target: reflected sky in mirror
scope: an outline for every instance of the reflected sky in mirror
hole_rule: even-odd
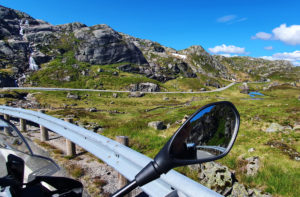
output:
[[[190,123],[191,123],[197,120],[202,117],[205,113],[207,113],[211,111],[215,105],[213,105],[211,106],[206,108],[202,110],[193,117],[190,121]]]

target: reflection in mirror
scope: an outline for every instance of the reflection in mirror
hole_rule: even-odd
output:
[[[29,154],[30,154],[30,150],[28,148],[26,144],[20,136],[18,132],[17,133],[16,128],[12,127],[9,123],[1,119],[0,120],[0,148],[2,148],[16,150]]]
[[[226,103],[216,103],[215,105],[211,105],[203,109],[196,114],[189,120],[185,124],[180,130],[175,137],[171,145],[170,152],[173,158],[183,160],[194,160],[205,159],[220,155],[225,152],[233,136],[235,130],[236,124],[236,116],[232,106]]]
[[[33,180],[36,176],[48,176],[52,175],[61,169],[51,160],[47,158],[39,156],[26,155],[24,158],[26,165],[30,170],[28,176],[26,176],[28,182]]]

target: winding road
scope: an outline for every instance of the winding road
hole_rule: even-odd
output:
[[[82,89],[64,88],[54,88],[36,87],[4,87],[1,89],[6,90],[29,90],[48,91],[81,91],[100,92],[108,92],[125,93],[129,93],[132,91],[127,91],[111,90],[107,90],[89,89]],[[236,82],[234,82],[224,87],[213,90],[207,91],[188,92],[144,92],[142,93],[160,94],[182,94],[180,93],[187,94],[193,94],[204,93],[215,92],[219,92],[227,89],[232,86],[236,84]]]

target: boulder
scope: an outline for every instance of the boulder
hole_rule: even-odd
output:
[[[129,86],[129,90],[135,92],[133,91],[149,92],[158,92],[160,89],[158,85],[153,83],[147,82],[146,83],[132,84]]]
[[[77,100],[80,99],[80,96],[76,94],[68,93],[67,96],[67,98],[73,99]]]
[[[199,164],[200,168],[198,176],[200,183],[213,190],[223,195],[228,195],[230,192],[232,185],[233,185],[234,179],[233,175],[227,167],[214,162],[208,162],[200,165]]]
[[[146,93],[140,92],[130,92],[129,95],[129,97],[143,97],[145,94]]]
[[[162,130],[166,128],[166,127],[163,123],[162,121],[153,121],[148,123],[148,127],[151,127],[157,130]]]
[[[82,70],[81,73],[83,76],[89,76],[89,70]]]
[[[186,120],[190,117],[187,115],[185,115],[183,119],[181,121],[182,125],[185,121],[186,123]]]
[[[113,93],[112,95],[115,99],[116,97],[117,99],[118,95],[117,93]]]
[[[122,65],[117,67],[117,68],[122,71],[125,72],[139,72],[139,68],[135,67],[132,67],[131,64],[126,64]]]
[[[204,85],[206,86],[210,86],[218,88],[221,88],[221,86],[219,82],[208,79]]]
[[[165,51],[165,50],[162,46],[158,45],[155,45],[154,47],[154,51],[157,52],[161,53]]]
[[[277,123],[273,123],[264,131],[266,132],[270,132],[268,133],[273,132],[279,132],[284,130],[284,127]]]
[[[69,82],[73,80],[73,77],[68,75],[66,76],[63,78],[62,77],[62,81],[64,81]]]
[[[245,197],[249,196],[247,191],[244,185],[241,184],[237,182],[235,182],[232,188],[232,190],[231,195],[228,196],[233,197]]]
[[[272,197],[272,195],[268,193],[263,193],[261,190],[257,189],[248,189],[248,192],[249,196],[254,197]]]
[[[243,85],[239,87],[240,89],[240,93],[247,94],[249,94],[250,90],[249,92],[249,85],[248,87],[247,83],[243,83]]]
[[[293,126],[293,130],[296,131],[296,130],[300,131],[300,122],[295,122]]]
[[[257,157],[251,157],[246,159],[246,160],[248,163],[246,166],[246,174],[252,176],[256,175],[258,171],[260,166],[260,162],[259,157],[255,156]]]
[[[36,99],[34,95],[36,94],[30,93],[29,92],[25,98],[26,100],[31,101],[36,101]]]
[[[94,129],[94,133],[95,132],[100,134],[103,133],[104,129],[104,127],[103,129],[100,125],[98,128]]]
[[[87,110],[90,112],[97,112],[97,109],[94,107],[90,108]]]
[[[105,71],[101,68],[99,68],[98,67],[97,72],[101,73],[99,72],[103,72]]]

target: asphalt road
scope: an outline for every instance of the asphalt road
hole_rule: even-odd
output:
[[[81,91],[100,92],[110,92],[125,93],[129,93],[132,91],[127,91],[111,90],[107,90],[89,89],[82,89],[64,88],[55,88],[37,87],[4,87],[1,89],[14,90],[29,90],[48,91]],[[233,82],[226,86],[215,90],[207,91],[188,92],[144,92],[142,93],[157,94],[179,94],[177,93],[191,94],[206,93],[213,92],[217,92],[225,90],[230,87],[236,84],[236,82]]]

